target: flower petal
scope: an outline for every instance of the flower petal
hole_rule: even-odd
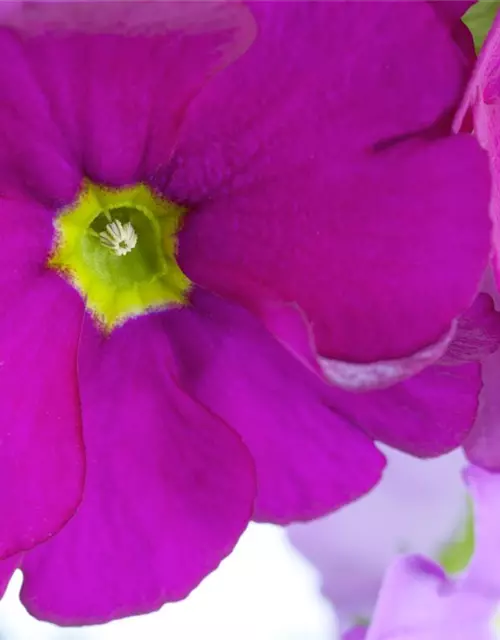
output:
[[[444,335],[439,341],[405,358],[381,361],[363,364],[329,359],[320,357],[319,361],[321,369],[327,380],[337,386],[350,391],[366,391],[374,389],[384,389],[415,375],[434,363],[444,355],[452,342],[456,332],[455,323],[451,330]]]
[[[482,359],[482,375],[483,385],[481,393],[478,414],[473,428],[464,443],[464,447],[467,457],[472,463],[493,471],[500,471],[500,446],[499,442],[500,408],[500,397],[498,393],[498,382],[500,378],[500,348]],[[481,343],[494,345],[496,321],[490,313],[490,321],[482,323],[482,331],[476,334],[481,337]],[[500,295],[496,286],[494,271],[488,270],[483,287],[492,297],[498,310],[500,307]],[[490,335],[490,339],[485,341],[484,336],[485,331]]]
[[[53,229],[50,211],[32,202],[0,198],[0,227],[2,231],[2,248],[0,252],[0,297],[3,302],[0,312],[0,318],[22,298],[26,293],[46,272],[45,264],[50,253],[52,243]]]
[[[465,473],[465,479],[473,498],[475,510],[475,550],[468,567],[456,580],[450,579],[438,565],[421,556],[409,555],[397,559],[388,569],[379,597],[374,617],[366,635],[366,640],[442,640],[447,637],[456,640],[493,640],[496,636],[493,627],[493,619],[500,597],[500,554],[498,550],[498,540],[500,533],[498,510],[500,506],[500,476],[476,467],[469,467]]]
[[[61,166],[64,158],[83,175],[98,183],[117,185],[141,181],[168,161],[184,111],[192,98],[213,73],[244,51],[254,36],[255,24],[250,12],[239,2],[132,2],[101,2],[98,7],[95,2],[63,2],[21,3],[3,19],[7,27],[0,35],[0,45],[13,41],[17,57],[12,67],[12,56],[3,56],[0,65],[0,82],[9,99],[7,105],[1,104],[5,114],[4,129],[8,129],[15,118],[15,126],[4,154],[8,162],[14,154],[19,163],[18,172],[32,172],[38,154],[39,164],[44,163],[60,149],[58,160]],[[47,170],[60,181],[60,173],[52,163]],[[30,155],[19,155],[25,143]],[[42,149],[43,153],[33,153],[33,149]]]
[[[367,627],[358,626],[346,632],[342,637],[342,640],[366,640]]]
[[[443,638],[452,638],[456,640],[487,640],[474,632],[480,631],[475,625],[464,630],[462,617],[451,627],[443,616],[444,601],[437,596],[441,591],[444,597],[453,588],[443,571],[439,566],[422,556],[412,555],[399,558],[389,567],[379,597],[376,611],[365,640],[381,640],[385,638],[394,638],[394,640],[443,640]]]
[[[5,557],[29,548],[55,534],[73,514],[81,498],[85,464],[81,432],[80,404],[77,380],[76,361],[83,309],[77,294],[56,274],[48,272],[38,280],[34,280],[32,288],[18,301],[0,315],[0,387],[3,391],[0,406],[0,485],[4,488],[0,493],[0,512],[3,516],[0,531],[0,557]]]
[[[66,625],[99,623],[119,617],[149,612],[158,608],[166,602],[184,598],[232,549],[251,517],[255,488],[254,465],[241,440],[218,418],[199,405],[181,390],[173,378],[169,339],[165,331],[164,313],[129,322],[107,338],[99,335],[89,319],[85,324],[80,351],[80,379],[88,469],[83,501],[75,517],[55,538],[28,554],[23,563],[25,579],[21,598],[30,613],[39,618]]]
[[[475,0],[449,0],[446,2],[430,2],[431,6],[439,13],[440,13],[443,19],[452,21],[456,24],[466,11],[474,4]]]
[[[500,313],[495,310],[493,297],[485,293],[480,293],[467,312],[458,319],[456,334],[439,364],[458,364],[469,362],[479,361],[496,352],[500,345]]]
[[[14,572],[18,567],[20,563],[20,556],[14,556],[0,562],[0,598],[2,598]]]
[[[329,405],[330,387],[286,350],[245,310],[205,292],[198,291],[194,294],[191,308],[169,313],[167,320],[180,372],[180,379],[189,393],[238,431],[255,460],[258,482],[258,492],[254,517],[259,520],[281,523],[318,517],[355,499],[370,489],[379,479],[385,460],[366,436]]]
[[[402,551],[423,553],[435,558],[456,533],[458,527],[466,519],[466,490],[461,481],[460,472],[464,465],[464,456],[460,450],[433,460],[420,460],[388,448],[383,448],[388,463],[381,482],[371,491],[349,507],[322,519],[309,523],[293,525],[288,531],[290,539],[297,549],[321,571],[323,595],[332,603],[342,627],[350,626],[356,618],[371,618],[387,566]]]
[[[473,425],[476,418],[481,388],[481,368],[477,362],[456,366],[433,365],[415,376],[386,389],[378,389],[352,395],[340,390],[334,393],[334,402],[344,416],[362,428],[370,436],[393,447],[420,457],[432,457],[448,452],[462,444]]]
[[[20,40],[2,26],[6,17],[2,14],[0,18],[0,46],[2,53],[0,60],[0,84],[2,88],[2,100],[0,106],[1,139],[0,150],[0,193],[12,195],[28,194],[34,199],[51,206],[60,206],[72,200],[77,192],[82,176],[73,163],[66,140],[54,120],[49,97],[43,93],[33,72],[31,63]],[[16,14],[23,3],[7,3]]]
[[[311,328],[304,315],[296,305],[285,305],[262,299],[259,302],[258,316],[262,321],[269,332],[288,350],[307,367],[320,376],[324,375],[317,355]]]
[[[498,134],[500,126],[500,76],[498,64],[498,59],[500,51],[500,15],[497,14],[485,41],[455,118],[454,129],[458,131],[468,128],[472,113],[474,132],[481,144],[489,153],[492,177],[492,191],[490,207],[493,225],[493,268],[497,284],[500,283],[500,139]]]
[[[485,359],[482,364],[482,373],[483,385],[477,417],[474,426],[466,440],[464,446],[468,459],[473,463],[493,471],[500,471],[500,396],[499,392],[500,370],[500,349],[497,352]]]
[[[438,361],[440,365],[454,365],[478,361],[495,352],[500,347],[500,314],[495,310],[492,297],[484,293],[480,293],[470,308],[453,324],[452,329],[437,342],[422,350],[406,358],[374,362],[365,364],[340,361],[319,357],[322,371],[326,378],[334,384],[348,390],[359,391],[387,388],[416,374]]]
[[[455,583],[449,579],[438,565],[421,556],[404,556],[394,562],[386,574],[385,581],[380,593],[375,615],[366,636],[366,640],[384,640],[388,638],[396,640],[442,640],[447,637],[456,640],[494,640],[492,619],[497,603],[464,583]]]
[[[465,579],[469,588],[477,590],[479,594],[489,597],[493,602],[500,600],[500,555],[498,544],[500,537],[500,522],[498,516],[500,509],[500,475],[496,473],[491,473],[479,467],[469,466],[464,473],[464,478],[474,503],[474,521],[476,542],[473,556],[469,564]]]
[[[487,261],[489,246],[489,181],[486,156],[469,135],[440,139],[449,134],[450,114],[460,96],[470,65],[454,38],[452,26],[426,2],[394,3],[327,2],[309,3],[256,2],[253,7],[259,26],[259,36],[247,53],[217,76],[191,105],[172,162],[172,171],[159,186],[168,196],[192,208],[180,238],[180,263],[190,278],[205,288],[230,297],[253,310],[263,289],[271,290],[278,301],[298,304],[311,323],[320,355],[358,363],[406,357],[437,341],[449,330],[452,320],[471,304]]]

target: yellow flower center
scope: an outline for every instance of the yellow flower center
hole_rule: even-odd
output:
[[[115,190],[99,186],[86,182],[75,204],[63,210],[55,221],[56,234],[53,250],[48,264],[72,283],[81,294],[94,318],[108,332],[129,318],[176,304],[184,304],[191,284],[176,262],[177,234],[184,211],[181,207],[159,197],[143,184]]]

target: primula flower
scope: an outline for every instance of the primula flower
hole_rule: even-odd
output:
[[[454,126],[456,130],[466,129],[473,126],[475,134],[484,148],[488,151],[491,163],[492,179],[492,196],[491,209],[493,224],[493,267],[497,286],[500,282],[500,71],[498,65],[498,56],[500,52],[500,15],[493,22],[484,43],[472,76],[469,83],[461,105],[455,118]],[[498,7],[495,3],[492,7],[496,11]]]
[[[489,252],[489,179],[485,154],[470,135],[450,135],[450,120],[472,65],[470,42],[459,18],[463,3],[293,3],[132,2],[88,3],[5,3],[0,3],[0,131],[1,317],[0,330],[0,485],[2,585],[17,565],[24,571],[22,599],[31,614],[63,624],[96,622],[153,609],[184,596],[229,553],[250,519],[280,523],[320,516],[359,497],[378,482],[385,460],[372,441],[378,439],[419,455],[437,455],[460,444],[475,415],[480,380],[477,363],[433,365],[406,382],[360,395],[332,384],[339,366],[403,363],[404,377],[434,361],[465,330],[457,319],[473,301]],[[369,383],[378,388],[390,384],[385,376]]]
[[[369,628],[356,627],[343,636],[343,640],[441,640],[445,639],[462,640],[496,640],[499,631],[495,629],[495,617],[500,601],[500,556],[498,544],[500,525],[498,514],[500,507],[500,476],[476,467],[470,467],[466,472],[465,477],[475,506],[475,550],[467,568],[456,580],[448,577],[440,566],[420,555],[409,555],[398,558],[388,569],[379,596],[374,616]]]
[[[500,52],[500,16],[496,17],[488,34],[461,106],[455,120],[456,130],[473,126],[477,137],[489,155],[492,174],[492,189],[491,212],[493,223],[493,277],[488,280],[488,289],[495,300],[497,308],[500,308],[499,288],[500,284],[500,70],[498,64],[498,59]],[[483,363],[483,373],[484,387],[482,392],[480,408],[476,423],[465,443],[465,448],[470,460],[474,463],[494,471],[500,471],[500,446],[499,442],[500,416],[500,396],[498,392],[500,377],[500,351],[496,351]]]
[[[388,465],[381,482],[368,494],[340,511],[313,522],[292,525],[288,530],[289,538],[296,548],[317,567],[321,574],[323,595],[332,603],[342,628],[349,628],[357,618],[371,618],[386,569],[394,558],[403,552],[423,554],[435,559],[441,556],[448,544],[462,534],[467,517],[466,491],[460,479],[460,471],[464,465],[464,454],[459,450],[434,460],[420,460],[386,447],[383,451],[387,457]]]

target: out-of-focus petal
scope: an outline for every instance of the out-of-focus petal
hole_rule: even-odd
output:
[[[322,578],[322,592],[334,606],[342,627],[349,625],[358,617],[370,619],[386,568],[395,556],[402,551],[422,553],[436,558],[444,545],[453,538],[466,516],[466,492],[459,475],[465,460],[461,450],[435,460],[423,461],[389,448],[383,448],[388,464],[381,481],[371,492],[343,510],[314,522],[292,525],[288,530],[291,541],[320,571]]]
[[[469,467],[463,475],[472,495],[475,511],[475,550],[467,569],[455,580],[449,578],[437,564],[419,555],[408,555],[395,560],[386,573],[372,621],[366,635],[366,640],[441,640],[449,638],[455,640],[493,640],[497,637],[493,627],[493,618],[500,599],[500,550],[498,544],[500,536],[500,475],[491,473],[478,467]]]

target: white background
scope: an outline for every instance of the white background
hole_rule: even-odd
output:
[[[268,525],[251,525],[234,552],[185,602],[165,606],[159,613],[117,622],[105,626],[77,630],[61,629],[37,622],[27,616],[16,598],[22,576],[16,575],[6,598],[0,603],[0,640],[336,640],[334,615],[319,593],[319,577],[315,570],[291,548],[282,530]]]

